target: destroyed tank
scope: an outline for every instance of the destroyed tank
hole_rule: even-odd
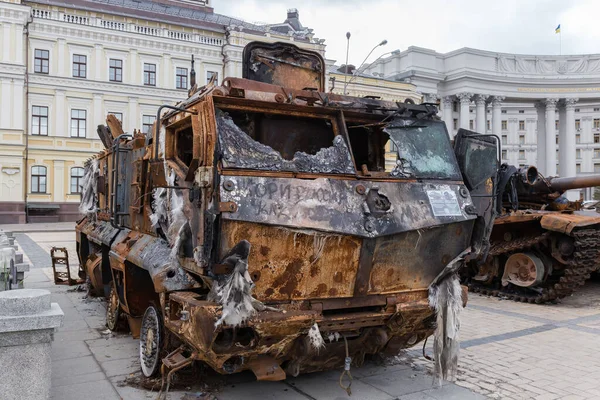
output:
[[[259,380],[278,380],[301,373],[361,364],[366,356],[385,352],[394,354],[427,338],[467,298],[459,286],[456,271],[466,259],[477,257],[493,225],[490,203],[499,166],[497,140],[485,135],[460,134],[455,152],[435,107],[337,95],[325,92],[325,63],[320,55],[289,44],[251,43],[245,46],[243,78],[229,78],[197,88],[192,64],[190,97],[176,105],[161,105],[151,133],[124,133],[118,121],[110,115],[97,132],[108,148],[86,163],[81,209],[86,215],[76,226],[78,256],[88,275],[92,292],[108,297],[107,326],[114,330],[127,323],[134,337],[139,338],[141,370],[146,377],[155,375],[161,366],[170,373],[200,360],[222,375],[251,369]],[[488,197],[470,197],[474,192],[488,193]]]
[[[534,166],[515,167],[505,164],[501,168],[498,188],[497,215],[490,240],[491,244],[488,257],[477,265],[472,263],[468,274],[469,290],[525,302],[538,303],[553,301],[570,295],[588,279],[592,273],[600,268],[600,218],[597,213],[582,210],[582,201],[570,201],[567,196],[567,190],[600,186],[600,175],[593,175],[564,178],[544,178]]]

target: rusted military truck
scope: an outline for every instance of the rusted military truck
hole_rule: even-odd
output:
[[[499,163],[497,138],[462,131],[453,150],[444,124],[436,116],[436,107],[343,96],[325,92],[325,65],[321,55],[287,44],[252,43],[244,49],[244,78],[229,78],[197,88],[192,67],[192,87],[187,100],[159,108],[153,132],[125,134],[113,117],[97,131],[109,148],[87,162],[81,210],[87,214],[76,226],[78,253],[95,292],[108,296],[107,326],[115,330],[126,318],[134,337],[139,336],[141,369],[146,377],[155,374],[161,365],[171,373],[199,359],[223,375],[250,369],[259,379],[278,380],[300,373],[360,364],[366,355],[385,351],[395,353],[429,337],[436,327],[436,314],[429,301],[439,309],[438,322],[454,313],[445,309],[463,301],[455,274],[458,267],[484,249],[493,221],[493,194]],[[386,152],[395,156],[393,165],[386,168]]]
[[[498,211],[491,237],[491,247],[486,262],[473,264],[466,274],[470,276],[469,290],[525,302],[540,303],[556,300],[570,295],[588,279],[592,273],[600,269],[600,218],[596,212],[582,211],[581,201],[569,201],[565,192],[569,190],[600,185],[600,175],[595,175],[567,178],[544,178],[533,165],[519,168],[505,164],[501,166],[497,204]]]

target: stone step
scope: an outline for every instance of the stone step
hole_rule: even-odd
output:
[[[23,263],[24,261],[23,253],[21,252],[16,252],[15,255],[15,263]]]

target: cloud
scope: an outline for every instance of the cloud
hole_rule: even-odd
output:
[[[335,59],[340,64],[345,61],[346,43],[345,32],[351,31],[349,62],[358,65],[375,45],[385,38],[389,44],[374,51],[370,62],[382,54],[397,49],[405,50],[409,46],[419,46],[442,52],[448,52],[464,47],[469,47],[500,52],[534,54],[558,54],[560,36],[554,33],[555,28],[560,22],[562,29],[562,54],[597,53],[600,40],[600,30],[595,29],[597,16],[600,12],[600,2],[593,0],[582,0],[575,2],[560,0],[506,0],[502,1],[470,0],[430,0],[426,1],[390,0],[326,0],[245,0],[241,1],[222,0],[216,3],[215,12],[240,18],[250,22],[278,23],[285,20],[287,8],[298,8],[302,25],[313,28],[316,37],[326,39],[326,58]]]

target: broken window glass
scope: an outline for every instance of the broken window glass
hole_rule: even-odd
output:
[[[447,134],[441,122],[436,121],[399,118],[394,118],[383,131],[389,135],[392,160],[385,160],[394,164],[389,173],[390,177],[425,179],[444,179],[461,180],[461,174]]]
[[[335,135],[331,120],[326,118],[307,118],[252,112],[229,111],[225,112],[217,108],[216,113],[217,127],[222,154],[224,167],[229,168],[315,173],[355,174],[355,170],[349,150],[345,140],[341,135]]]

